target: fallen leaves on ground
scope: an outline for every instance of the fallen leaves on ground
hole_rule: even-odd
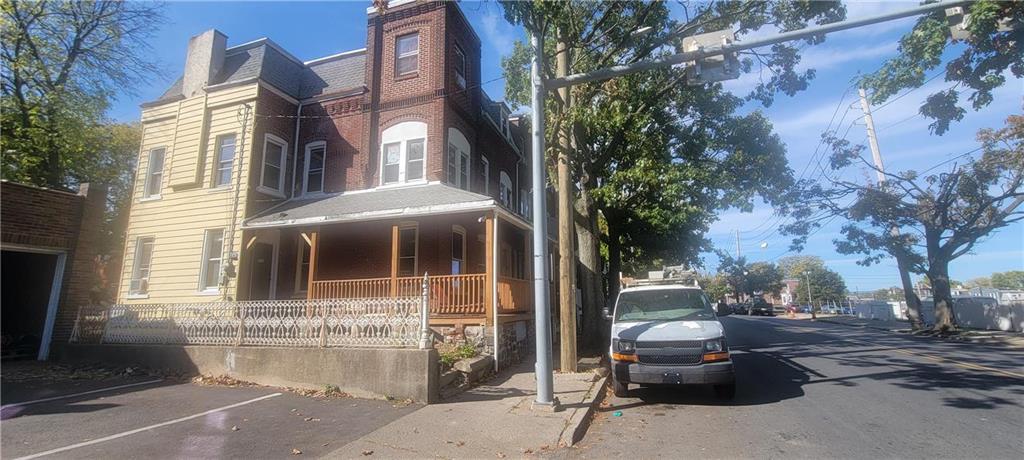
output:
[[[293,448],[291,452],[293,456],[294,455],[301,455],[302,453],[302,451],[298,449],[294,448]]]
[[[362,450],[362,455],[367,456],[371,455],[375,452],[372,450],[364,450],[363,452]]]
[[[236,379],[226,375],[214,376],[200,375],[192,378],[192,383],[208,386],[244,387],[257,386],[257,384]]]
[[[148,375],[149,373],[137,367],[76,366],[33,361],[27,362],[5,364],[0,379],[5,382],[46,381],[79,380],[102,380],[117,377]]]

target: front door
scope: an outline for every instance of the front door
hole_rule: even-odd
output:
[[[266,300],[271,299],[272,285],[273,281],[272,272],[273,265],[274,245],[267,243],[258,242],[253,244],[252,249],[252,269],[250,273],[250,300]]]

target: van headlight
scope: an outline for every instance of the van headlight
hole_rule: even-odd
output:
[[[622,353],[635,353],[635,342],[631,341],[623,340],[618,340],[616,344],[616,351]]]
[[[718,352],[726,350],[726,346],[724,336],[719,338],[704,341],[704,348],[705,352]]]

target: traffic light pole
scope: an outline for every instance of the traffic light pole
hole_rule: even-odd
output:
[[[967,0],[956,0],[931,3],[904,10],[857,20],[845,21],[781,33],[771,37],[739,43],[731,43],[680,53],[661,59],[611,67],[594,71],[545,80],[543,76],[543,38],[539,30],[531,30],[531,42],[533,54],[531,60],[531,85],[532,147],[531,151],[533,195],[532,221],[533,225],[533,243],[534,293],[536,340],[536,372],[537,392],[535,405],[552,406],[558,405],[553,396],[553,375],[549,293],[548,291],[550,275],[547,268],[547,229],[545,164],[545,129],[544,106],[546,91],[627,75],[641,71],[676,65],[684,65],[688,62],[786,42],[924,14],[971,3]]]

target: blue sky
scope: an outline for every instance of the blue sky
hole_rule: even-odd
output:
[[[213,27],[227,34],[229,46],[267,36],[301,59],[307,60],[365,46],[366,9],[370,1],[348,2],[170,2],[166,9],[167,21],[152,39],[153,55],[163,70],[160,76],[138,87],[133,94],[123,94],[108,114],[117,121],[138,120],[139,103],[157,98],[182,72],[188,37]],[[764,109],[787,146],[790,165],[798,174],[804,169],[838,105],[840,118],[856,99],[853,92],[841,97],[855,75],[876,70],[885,59],[895,55],[898,38],[912,27],[912,18],[831,34],[824,44],[803,49],[801,65],[818,70],[808,90],[791,97],[780,95],[770,109],[749,103],[745,110]],[[1000,126],[1008,114],[1020,113],[1024,82],[1012,79],[997,91],[995,102],[980,112],[971,112],[942,137],[929,134],[926,119],[913,116],[926,95],[949,86],[941,77],[874,113],[880,147],[888,170],[924,169],[979,146],[974,137],[978,129]],[[717,247],[735,251],[735,230],[740,230],[741,250],[751,261],[775,260],[787,250],[789,240],[772,231],[776,225],[770,206],[760,205],[750,213],[724,212],[707,235]],[[1024,269],[1024,225],[1018,223],[997,232],[951,266],[952,277],[965,280],[999,271]],[[488,81],[501,76],[500,57],[510,51],[515,41],[524,37],[523,32],[505,22],[498,3],[463,1],[461,7],[482,39],[482,81]],[[871,289],[899,284],[894,261],[870,267],[858,266],[856,257],[836,253],[832,241],[839,236],[839,218],[813,235],[803,253],[821,256],[830,267],[843,275],[850,289]],[[917,2],[852,2],[848,4],[849,17],[861,17],[913,6]],[[749,74],[725,86],[740,95],[757,83],[758,74]],[[493,97],[501,99],[504,89],[503,81],[497,79],[483,88]],[[852,105],[841,128],[844,133],[852,120],[861,115],[859,105]],[[863,124],[850,127],[848,139],[858,142],[865,137]],[[718,259],[709,253],[705,261],[713,269]],[[850,171],[851,176],[867,176],[867,172]],[[807,176],[816,176],[810,167]]]

